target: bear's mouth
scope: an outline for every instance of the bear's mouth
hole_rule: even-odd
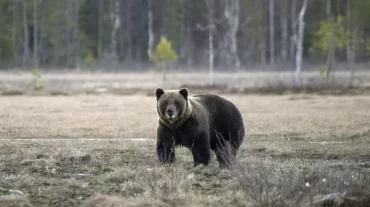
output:
[[[174,115],[170,116],[168,115],[164,116],[171,122],[173,122],[175,120],[176,116]]]

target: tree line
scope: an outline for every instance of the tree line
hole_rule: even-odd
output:
[[[328,75],[337,61],[352,63],[369,60],[370,42],[370,12],[370,1],[366,0],[203,0],[1,0],[0,5],[0,68],[73,68],[77,67],[88,68],[142,68],[134,66],[151,65],[150,55],[162,37],[170,41],[178,57],[176,64],[190,67],[203,66],[210,64],[226,69],[261,64],[293,64],[297,57],[299,37],[299,24],[304,24],[302,32],[302,57],[304,61],[325,63],[325,71]],[[306,4],[305,14],[299,22],[303,4]]]

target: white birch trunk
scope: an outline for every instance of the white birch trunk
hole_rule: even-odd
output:
[[[214,0],[205,0],[206,6],[207,4],[208,16],[208,30],[209,48],[209,84],[212,85],[214,84],[214,46],[213,42],[214,36],[214,31],[215,27],[214,22]]]
[[[209,31],[209,79],[210,85],[213,85],[214,81],[214,53],[213,36],[213,28],[210,28]],[[211,23],[210,27],[213,27],[213,23]]]
[[[329,36],[327,59],[326,77],[329,82],[333,79],[332,78],[331,76],[333,76],[332,71],[333,67],[335,63],[335,47],[334,24],[334,17],[332,16],[331,9],[331,1],[327,1],[327,16],[329,23],[329,32],[330,38]]]
[[[354,65],[356,56],[356,52],[358,41],[357,43],[358,38],[357,29],[355,25],[354,27],[355,22],[354,15],[352,11],[351,10],[351,3],[352,2],[348,1],[347,2],[346,8],[348,17],[346,23],[346,45],[347,63],[350,70],[350,76],[349,85],[352,86],[353,84],[354,75],[355,71]]]
[[[296,63],[295,82],[296,86],[301,86],[301,81],[300,76],[302,68],[302,61],[303,49],[304,29],[305,25],[304,18],[307,6],[307,4],[308,0],[304,0],[301,10],[299,14],[298,21],[298,36],[296,47]]]
[[[112,5],[111,18],[113,26],[112,25],[111,38],[111,54],[116,61],[118,57],[117,52],[117,46],[118,34],[120,27],[120,0],[112,0]]]
[[[236,67],[240,67],[240,61],[238,56],[237,47],[237,34],[239,27],[239,11],[240,7],[239,4],[239,0],[233,0],[229,1],[225,1],[224,18],[225,16],[226,22],[226,33],[224,37],[224,50],[225,60],[226,64],[232,66]]]
[[[351,37],[351,46],[349,60],[348,59],[350,70],[351,70],[350,81],[350,86],[354,85],[353,84],[354,77],[355,73],[355,68],[354,64],[356,59],[356,51],[358,47],[358,28],[353,28],[352,34]]]

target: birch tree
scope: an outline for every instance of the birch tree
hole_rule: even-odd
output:
[[[132,19],[135,14],[135,13],[139,13],[139,11],[134,12],[133,10],[137,1],[133,0],[127,0],[125,1],[121,1],[122,5],[119,5],[123,12],[119,11],[118,18],[121,16],[123,19],[122,25],[120,25],[118,31],[121,31],[121,36],[120,40],[121,46],[121,51],[125,58],[125,62],[130,65],[134,60],[134,59],[138,60],[139,59],[137,49],[138,51],[137,43],[135,44],[134,45],[133,40],[137,35],[138,37],[137,31],[146,32],[148,32],[148,29],[141,31],[142,30],[137,30],[137,26],[141,25],[139,24],[141,23],[136,23],[132,21]],[[141,14],[144,15],[148,15],[148,11],[146,11]],[[148,40],[146,37],[143,41],[147,42],[148,44]],[[149,20],[146,20],[147,24]],[[147,52],[147,48],[146,48],[146,54]],[[153,4],[150,5],[153,7]],[[121,0],[117,0],[115,1],[119,1]]]
[[[300,76],[302,68],[302,62],[303,50],[304,30],[305,25],[304,18],[306,12],[307,4],[308,0],[304,0],[302,7],[299,14],[298,21],[298,27],[296,49],[296,55],[295,62],[296,64],[295,81],[296,86],[301,86],[301,81]]]
[[[359,39],[361,39],[360,35],[359,34],[359,29],[357,25],[356,24],[356,16],[357,16],[354,12],[354,11],[352,3],[353,2],[347,1],[346,8],[347,12],[346,23],[346,47],[347,63],[350,70],[350,78],[349,85],[352,86],[355,72],[355,68],[354,66],[356,58],[357,51],[359,46]]]
[[[292,0],[291,16],[291,30],[290,45],[289,56],[292,61],[294,60],[295,62],[295,55],[297,40],[297,35],[298,37],[297,31],[297,27],[298,21],[296,12],[297,6],[297,0]]]
[[[117,53],[118,39],[118,31],[119,33],[121,23],[120,18],[120,0],[111,0],[111,17],[112,23],[111,40],[111,54],[114,59],[114,61],[117,61],[118,57]]]
[[[62,43],[62,44],[66,44],[66,51],[64,55],[66,59],[66,65],[69,67],[75,67],[78,59],[79,58],[78,54],[79,54],[78,48],[79,50],[79,41],[78,37],[79,31],[79,26],[78,22],[79,18],[79,14],[80,0],[66,0],[65,3],[66,8],[64,12],[65,18],[65,33],[66,43]]]
[[[326,54],[327,61],[325,66],[320,69],[320,73],[324,75],[325,73],[327,81],[331,81],[333,78],[333,70],[335,63],[336,56],[335,54],[338,49],[343,50],[346,44],[346,34],[345,30],[342,16],[337,16],[335,19],[331,12],[331,4],[329,0],[327,3],[327,19],[320,22],[320,26],[318,31],[314,34],[315,40],[314,38],[313,46],[320,52]]]
[[[225,20],[225,33],[223,41],[223,58],[225,63],[229,66],[240,67],[240,61],[238,56],[237,45],[237,35],[236,37],[239,27],[239,0],[226,0],[228,1],[223,1],[224,12],[223,13]]]
[[[209,52],[209,84],[213,86],[214,80],[214,39],[215,24],[214,13],[214,0],[204,0],[206,4],[208,12],[208,16],[207,14],[208,20],[208,25],[204,27],[198,24],[197,23],[197,28],[203,30],[208,30],[208,34]]]
[[[331,1],[329,0],[327,2],[327,15],[329,27],[329,37],[328,44],[329,42],[327,53],[327,57],[326,76],[327,80],[330,80],[331,71],[333,66],[335,62],[335,52],[334,27],[332,26],[334,23],[334,18],[331,12]]]

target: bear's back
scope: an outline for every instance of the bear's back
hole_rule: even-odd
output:
[[[230,115],[231,114],[237,115],[237,118],[241,118],[241,114],[237,108],[233,103],[226,99],[217,95],[213,94],[205,94],[203,95],[197,95],[193,96],[197,102],[202,104],[208,111],[210,113],[213,115],[217,115],[226,114]]]
[[[217,95],[211,94],[205,94],[203,95],[199,95],[193,96],[195,101],[203,105],[207,112],[212,126],[216,127],[218,132],[222,129],[222,131],[229,130],[234,130],[239,129],[244,127],[242,116],[240,112],[234,104],[228,100]]]

